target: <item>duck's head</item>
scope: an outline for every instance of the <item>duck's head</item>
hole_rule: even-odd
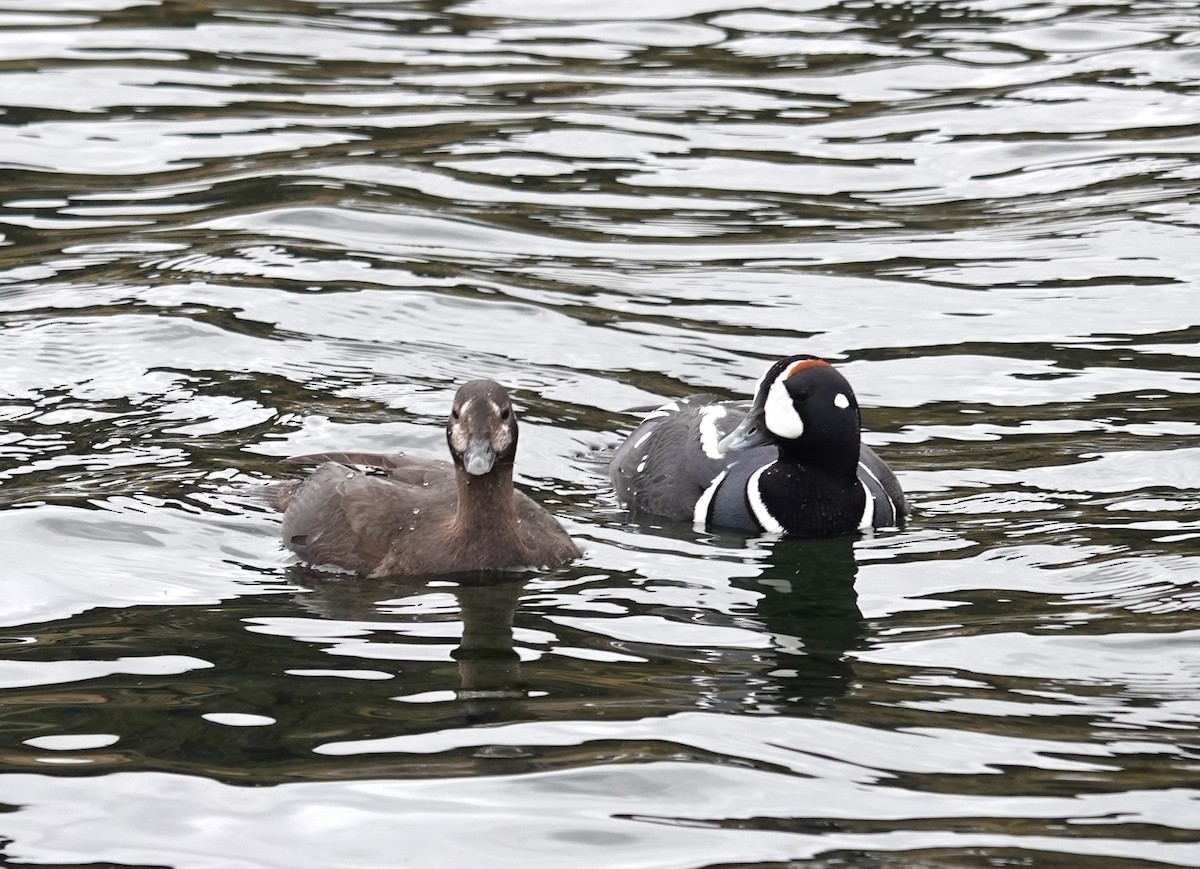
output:
[[[718,443],[720,452],[735,452],[766,444],[775,444],[783,453],[812,455],[817,453],[840,458],[856,466],[860,445],[860,423],[859,408],[854,392],[844,377],[824,360],[805,354],[781,359],[770,366],[758,382],[750,411],[736,429]]]
[[[472,476],[481,476],[489,473],[498,465],[513,463],[518,439],[516,419],[508,394],[502,386],[490,380],[475,380],[466,383],[457,390],[446,431],[450,451],[456,465]]]

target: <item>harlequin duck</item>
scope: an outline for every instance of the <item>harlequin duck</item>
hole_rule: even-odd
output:
[[[529,497],[513,488],[513,468],[519,431],[509,397],[500,385],[487,379],[465,383],[456,394],[446,431],[453,463],[409,456],[360,453],[331,453],[291,457],[284,462],[321,465],[305,479],[279,488],[270,497],[283,514],[283,543],[310,564],[334,566],[368,576],[443,574],[535,566],[557,566],[580,556],[580,551],[555,519]]]
[[[716,396],[700,393],[666,405],[648,416],[617,450],[608,471],[620,501],[632,511],[691,521],[698,527],[720,527],[753,533],[767,531],[811,538],[838,536],[861,529],[897,526],[909,509],[895,474],[869,446],[861,443],[859,407],[847,380],[824,360],[800,354],[773,363],[759,381],[752,401],[718,401]]]

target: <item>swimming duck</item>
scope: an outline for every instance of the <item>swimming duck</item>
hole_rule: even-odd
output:
[[[715,395],[697,394],[668,404],[647,416],[618,449],[608,469],[620,502],[635,512],[691,521],[696,527],[721,527],[750,533],[775,532],[810,538],[839,536],[860,529],[898,526],[909,509],[895,474],[869,446],[861,443],[859,407],[850,383],[826,361],[811,356],[796,355],[774,362],[759,381],[752,401],[719,401]]]
[[[283,461],[298,464],[320,464],[307,478],[276,489],[270,498],[283,515],[282,534],[284,544],[310,564],[333,566],[370,577],[459,573],[537,566],[558,566],[581,555],[578,548],[551,514],[513,486],[513,469],[518,437],[515,414],[506,390],[491,380],[473,380],[457,390],[446,431],[452,462],[396,454],[328,453],[292,457]]]

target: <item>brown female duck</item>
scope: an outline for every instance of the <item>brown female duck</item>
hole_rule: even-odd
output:
[[[292,457],[284,461],[299,464],[321,464],[306,479],[275,489],[271,501],[283,514],[283,543],[310,564],[334,566],[368,576],[445,574],[564,564],[581,553],[553,516],[513,486],[513,469],[519,433],[508,392],[491,380],[474,380],[463,385],[456,394],[446,431],[452,462],[396,454],[332,453]]]

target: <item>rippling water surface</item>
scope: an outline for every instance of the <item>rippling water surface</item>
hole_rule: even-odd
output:
[[[724,0],[391,2],[176,0],[0,0],[0,862],[7,866],[240,867],[528,866],[537,867],[927,866],[1200,866],[1200,257],[1200,17],[1192,0],[955,0],[933,3],[773,0],[738,9]],[[702,389],[744,396],[769,359],[798,351],[834,359],[858,390],[870,442],[895,467],[917,510],[905,530],[817,543],[716,535],[628,520],[587,455],[632,429],[635,408]],[[523,416],[518,482],[560,516],[587,552],[578,564],[493,586],[347,580],[291,565],[252,487],[279,476],[278,456],[331,448],[445,450],[442,427],[456,384],[477,376],[508,384]]]

